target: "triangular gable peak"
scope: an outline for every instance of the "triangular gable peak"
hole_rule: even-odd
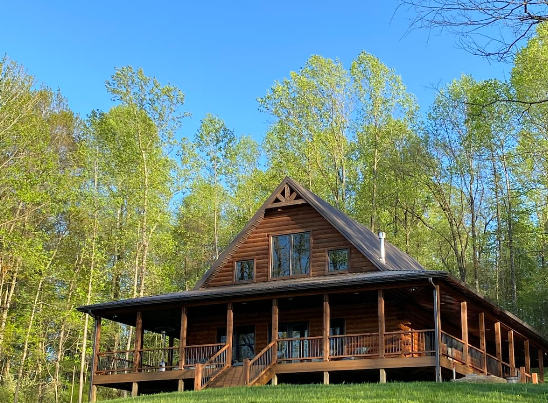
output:
[[[387,256],[385,261],[381,261],[380,250],[380,243],[377,236],[372,232],[333,207],[322,199],[290,178],[286,177],[237,236],[212,265],[197,284],[195,289],[205,288],[214,285],[232,285],[233,267],[237,259],[243,260],[248,259],[255,262],[260,261],[263,266],[269,264],[270,244],[268,232],[263,232],[258,235],[261,226],[267,226],[264,219],[284,219],[278,215],[290,212],[295,216],[289,218],[287,225],[294,224],[304,216],[313,217],[317,226],[320,221],[324,227],[323,233],[329,233],[333,237],[330,243],[322,251],[327,262],[327,253],[328,249],[347,248],[355,263],[353,268],[361,271],[408,270],[425,270],[416,261],[389,243],[386,243]],[[256,245],[251,252],[247,254],[243,252],[246,242]],[[320,244],[317,239],[312,239],[311,243],[315,248]],[[266,281],[266,277],[255,277],[253,281]],[[303,224],[297,232],[307,231],[306,224]],[[313,255],[317,256],[319,251],[313,250]],[[310,272],[312,276],[313,267]]]
[[[287,182],[287,180],[284,180],[285,183],[277,194],[275,194],[274,200],[265,208],[277,208],[281,207],[294,205],[305,204],[306,202],[299,193],[292,188]]]

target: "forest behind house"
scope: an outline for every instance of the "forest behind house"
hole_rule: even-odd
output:
[[[246,223],[283,178],[288,175],[373,231],[386,231],[388,240],[432,270],[447,270],[494,302],[520,317],[548,336],[548,102],[536,102],[548,98],[548,63],[537,62],[548,57],[548,27],[545,23],[514,59],[510,80],[477,80],[465,74],[442,87],[432,105],[419,105],[398,74],[373,55],[361,51],[349,66],[318,55],[311,56],[301,69],[272,84],[269,91],[258,98],[258,107],[270,123],[267,134],[241,135],[212,113],[202,117],[200,128],[192,137],[180,138],[189,111],[185,110],[183,90],[159,82],[139,69],[117,68],[106,83],[106,92],[116,103],[109,111],[91,111],[88,116],[77,116],[59,91],[52,91],[17,62],[0,58],[0,401],[39,402],[71,402],[87,395],[92,331],[90,319],[74,310],[80,305],[191,289],[214,260]],[[132,329],[115,323],[105,323],[100,340],[105,349],[122,350],[131,345]],[[148,335],[148,345],[161,342],[157,335]],[[101,389],[104,398],[120,393]]]

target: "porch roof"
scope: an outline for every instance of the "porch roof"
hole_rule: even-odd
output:
[[[106,317],[110,313],[118,311],[135,311],[140,309],[153,310],[161,310],[165,307],[179,305],[189,305],[238,299],[257,298],[271,298],[282,295],[316,292],[320,293],[324,292],[362,287],[388,286],[393,285],[427,281],[431,278],[439,284],[444,284],[472,301],[477,308],[482,308],[495,318],[510,326],[525,336],[529,337],[544,348],[548,350],[548,340],[535,329],[510,312],[491,303],[481,295],[447,272],[441,271],[425,271],[410,270],[406,271],[385,271],[361,273],[350,273],[325,276],[283,280],[208,288],[114,301],[77,307],[78,311],[92,315]]]
[[[274,281],[215,287],[143,297],[101,303],[77,307],[78,311],[98,316],[103,311],[108,311],[114,309],[152,306],[162,304],[180,303],[181,304],[203,302],[235,298],[244,298],[256,296],[273,296],[290,292],[323,291],[360,286],[403,283],[431,278],[445,278],[449,276],[448,272],[438,271],[421,271],[410,270],[406,271],[393,271],[337,274],[328,276],[278,280]]]

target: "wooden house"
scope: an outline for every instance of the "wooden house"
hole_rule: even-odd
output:
[[[383,382],[394,380],[443,380],[468,374],[490,374],[502,377],[519,376],[522,381],[544,381],[543,370],[547,360],[548,342],[542,335],[512,314],[494,305],[447,272],[425,270],[418,262],[366,228],[348,217],[290,178],[286,178],[206,273],[193,290],[79,307],[79,311],[89,314],[96,320],[92,365],[90,400],[95,401],[98,386],[129,390],[134,396],[143,393],[286,382],[298,383]],[[130,350],[110,351],[100,345],[102,321],[114,321],[135,327],[133,344]],[[152,333],[159,336],[161,345],[146,345]]]

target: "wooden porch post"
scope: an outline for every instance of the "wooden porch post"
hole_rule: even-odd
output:
[[[463,360],[466,366],[469,362],[468,358],[469,350],[468,345],[469,347],[468,338],[468,328],[467,309],[467,305],[466,301],[461,302],[461,323],[462,339],[464,343],[463,350]]]
[[[544,375],[544,362],[543,364],[544,356],[544,352],[543,350],[539,348],[538,351],[538,364],[539,376],[539,380],[544,383],[545,380]]]
[[[378,290],[378,312],[379,346],[379,357],[384,359],[385,349],[384,341],[385,325],[385,318],[384,303],[384,299],[383,290]]]
[[[272,299],[272,310],[271,341],[277,341],[278,337],[279,323],[279,314],[278,299]],[[277,355],[278,347],[276,342],[273,346],[272,361],[274,364],[277,360]],[[277,384],[277,377],[275,374],[272,379],[272,384],[275,385]]]
[[[329,298],[328,294],[324,294],[323,301],[323,355],[323,361],[329,361],[330,346],[329,341],[330,319],[330,311]],[[324,384],[329,384],[329,372],[324,371]]]
[[[326,293],[323,298],[323,360],[326,361],[329,359],[329,355],[330,351],[329,346],[329,340],[330,318],[330,312],[329,297]]]
[[[278,300],[273,298],[272,303],[272,312],[271,341],[276,341],[278,337],[279,323],[279,315]],[[274,359],[276,358],[275,356]]]
[[[531,369],[530,350],[530,344],[529,340],[525,340],[524,342],[525,358],[525,369],[528,374],[531,374]]]
[[[194,390],[197,391],[201,390],[201,388],[203,364],[199,363],[196,363],[195,365]]]
[[[132,388],[131,395],[133,397],[137,397],[138,395],[138,384],[137,382],[133,382],[132,384]]]
[[[140,364],[142,344],[143,329],[142,322],[142,312],[137,312],[136,319],[135,337],[134,354],[134,372],[138,372],[140,368]],[[138,383],[133,381],[132,388],[132,397],[138,396]]]
[[[519,370],[519,382],[522,383],[527,383],[527,377],[525,375],[525,367],[520,367]]]
[[[88,397],[90,402],[96,402],[97,386],[93,384],[94,376],[98,368],[100,339],[101,327],[101,317],[95,317],[94,341],[93,345],[92,356],[92,362],[91,369],[90,384],[89,395]]]
[[[479,315],[479,324],[480,346],[480,350],[482,351],[483,355],[483,373],[487,375],[487,366],[486,343],[486,339],[485,320],[485,316],[484,312],[480,312]]]
[[[385,333],[385,316],[384,297],[383,290],[378,290],[378,329],[379,337],[378,335],[379,344],[379,357],[384,359],[385,349],[384,335]],[[386,372],[384,368],[380,368],[380,383],[386,383]]]
[[[187,331],[187,308],[182,306],[181,313],[180,334],[179,341],[180,339],[179,348],[179,370],[183,370],[185,363],[185,354]],[[178,382],[178,391],[184,391],[184,382],[181,378]]]
[[[272,328],[271,341],[273,341],[277,340],[278,336],[279,324],[279,313],[278,300],[273,298],[272,303]]]
[[[501,323],[497,321],[494,325],[495,333],[496,355],[496,357],[498,361],[498,376],[502,377],[502,350],[501,329]]]
[[[513,330],[509,330],[508,333],[508,347],[509,357],[510,371],[510,375],[513,376],[515,375],[515,357],[514,338],[514,334]]]
[[[228,346],[226,357],[227,363],[230,367],[232,364],[232,359],[233,337],[233,304],[228,302],[227,307],[227,314],[226,339],[226,343],[229,347]]]
[[[441,371],[440,359],[441,351],[440,352],[441,344],[441,300],[440,288],[437,284],[434,291],[434,309],[435,331],[435,351],[436,371],[435,378],[436,382],[442,382]]]

